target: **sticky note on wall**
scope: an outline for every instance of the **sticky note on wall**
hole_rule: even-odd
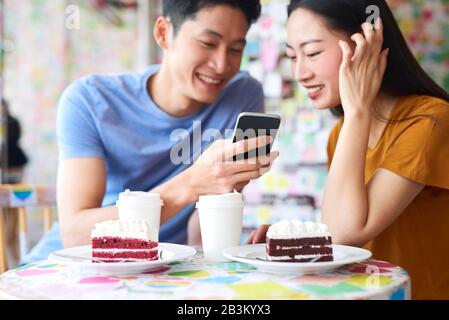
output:
[[[279,49],[279,45],[272,39],[266,39],[262,41],[261,58],[261,60],[264,70],[269,71],[273,71],[277,66],[279,58],[280,51]]]

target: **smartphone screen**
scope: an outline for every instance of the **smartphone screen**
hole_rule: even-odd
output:
[[[234,131],[233,142],[244,140],[260,136],[270,136],[274,139],[279,128],[281,119],[278,115],[259,113],[252,113],[246,112],[239,115]],[[233,161],[247,159],[263,155],[270,154],[272,143],[269,145],[253,149],[233,157]]]

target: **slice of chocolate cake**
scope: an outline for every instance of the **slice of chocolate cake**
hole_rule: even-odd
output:
[[[92,262],[136,262],[158,260],[158,239],[156,231],[146,221],[128,220],[109,220],[104,222],[96,224],[94,229],[91,234],[92,250]]]
[[[267,260],[273,261],[292,262],[314,262],[333,261],[332,239],[330,234],[326,225],[320,223],[310,222],[304,222],[297,220],[283,220],[270,226],[266,235],[266,254]]]

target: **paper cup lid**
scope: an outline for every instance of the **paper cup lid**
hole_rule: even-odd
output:
[[[125,191],[120,193],[118,201],[116,203],[117,206],[131,207],[135,207],[162,206],[164,202],[160,199],[160,195],[157,193],[153,193],[141,191],[131,191],[127,188]]]
[[[196,204],[196,208],[223,208],[230,207],[228,208],[240,207],[244,205],[242,194],[237,192],[230,193],[219,195],[203,195],[199,197],[199,201]]]

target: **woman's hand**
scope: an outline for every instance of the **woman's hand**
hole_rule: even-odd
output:
[[[341,40],[339,43],[343,53],[343,58],[339,74],[339,80],[341,101],[345,114],[358,113],[369,114],[380,88],[387,64],[388,48],[382,51],[383,37],[383,27],[380,17],[375,22],[375,28],[369,23],[362,24],[363,34],[357,33],[350,37],[357,44],[354,53],[347,42]]]
[[[246,243],[248,244],[252,244],[263,243],[266,241],[266,234],[270,225],[266,224],[260,226],[259,227],[251,232],[248,239]]]

